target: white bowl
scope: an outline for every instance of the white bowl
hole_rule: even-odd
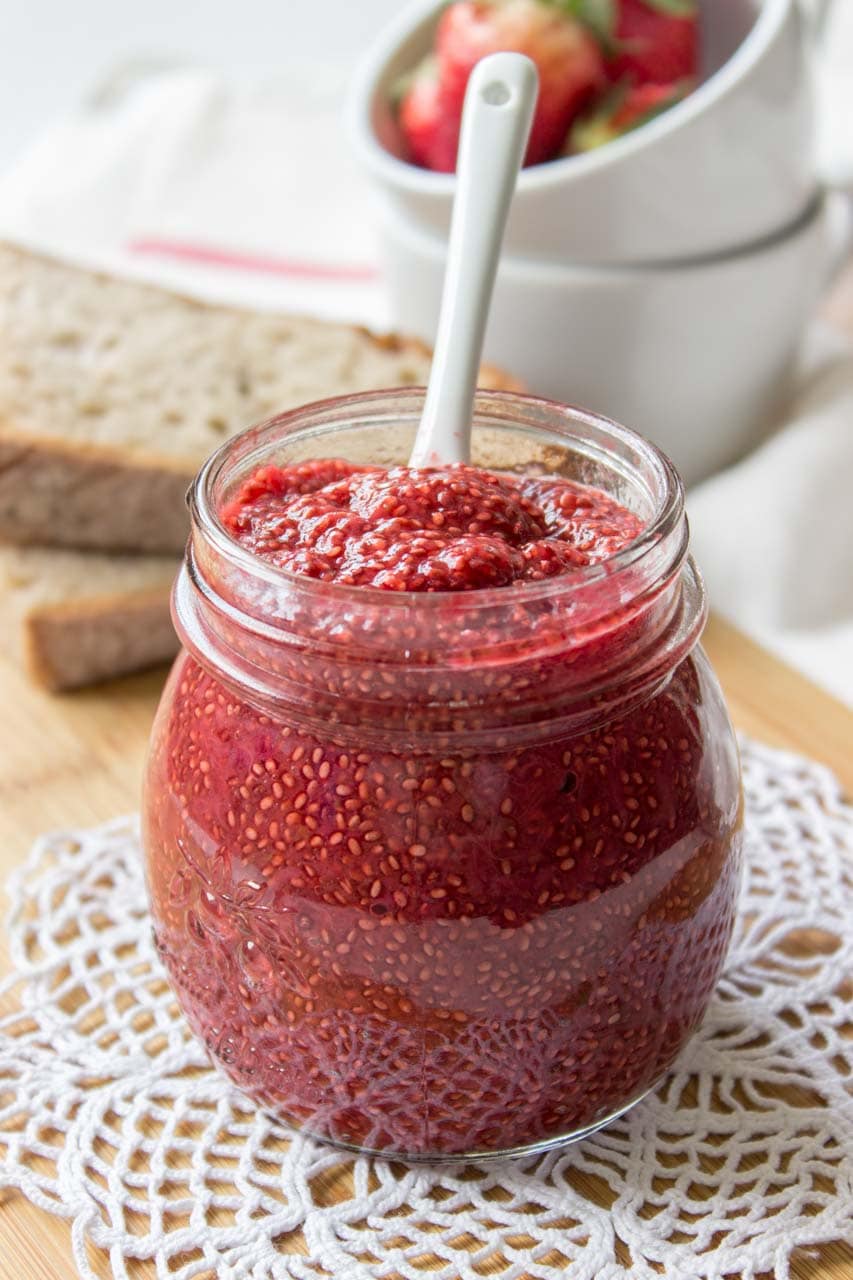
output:
[[[504,247],[509,254],[591,263],[636,263],[723,252],[778,232],[803,215],[817,193],[810,35],[797,0],[702,0],[705,79],[689,97],[647,125],[594,152],[524,169],[520,176]],[[351,88],[348,110],[350,131],[361,159],[374,181],[406,219],[443,234],[448,231],[455,176],[428,171],[403,161],[400,135],[389,104],[389,88],[428,50],[441,6],[433,0],[416,0],[387,31],[365,60]]]
[[[603,268],[542,263],[505,256],[500,266],[486,339],[486,356],[525,380],[530,391],[597,411],[642,431],[669,454],[689,484],[731,462],[756,443],[788,393],[801,330],[849,233],[849,210],[843,196],[820,197],[805,218],[783,234],[750,251],[670,266]],[[390,205],[385,211],[383,245],[395,327],[432,341],[436,329],[445,257],[443,239],[417,228]]]

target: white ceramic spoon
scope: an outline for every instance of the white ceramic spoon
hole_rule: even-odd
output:
[[[413,468],[469,461],[473,403],[485,329],[508,211],[527,144],[539,83],[534,62],[518,53],[496,53],[481,60],[474,68],[466,89],[457,166],[457,177],[447,261],[433,362],[423,412],[409,463]]]

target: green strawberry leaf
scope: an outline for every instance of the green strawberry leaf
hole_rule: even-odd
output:
[[[671,95],[636,118],[624,131],[625,133],[632,132],[664,114],[685,97],[690,91],[691,85],[683,84],[675,87]]]
[[[597,40],[607,50],[614,40],[617,22],[617,0],[546,0],[569,16],[578,20],[588,27]]]
[[[393,111],[398,113],[405,98],[415,82],[421,78],[434,77],[437,73],[437,61],[434,55],[428,54],[416,66],[398,76],[389,87],[388,99]]]
[[[618,81],[607,88],[600,96],[586,114],[588,118],[599,120],[603,119],[610,120],[617,114],[624,104],[629,92],[630,84],[626,81]]]
[[[673,85],[670,93],[658,103],[649,107],[627,124],[617,124],[617,118],[628,96],[628,84],[621,81],[605,94],[593,109],[575,120],[569,134],[568,154],[587,152],[632,132],[662,115],[690,92],[693,86],[688,80]]]
[[[697,16],[697,5],[696,0],[644,0],[645,6],[668,16],[683,18],[693,18]]]

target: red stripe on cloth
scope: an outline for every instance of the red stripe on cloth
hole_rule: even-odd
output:
[[[370,282],[378,278],[378,271],[374,266],[351,264],[329,264],[259,255],[223,248],[173,240],[146,237],[134,240],[127,246],[129,251],[135,254],[165,257],[212,266],[297,278],[356,283]]]

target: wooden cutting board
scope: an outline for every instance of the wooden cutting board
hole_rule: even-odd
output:
[[[73,695],[55,698],[33,689],[16,669],[0,659],[0,884],[24,856],[33,838],[49,828],[94,824],[138,807],[139,782],[150,724],[163,679],[161,671]],[[736,727],[768,743],[805,754],[828,764],[853,796],[853,713],[719,620],[712,620],[705,637],[706,647],[721,679]],[[5,1280],[75,1280],[77,1273],[71,1258],[69,1225],[35,1208],[18,1193],[0,1193],[0,1279]],[[817,1249],[811,1257],[795,1259],[791,1273],[799,1280],[851,1280],[853,1276],[853,1244],[842,1242]],[[154,1277],[152,1264],[128,1263],[132,1276]],[[6,972],[9,964],[5,936],[0,941],[0,970]],[[97,1276],[111,1275],[104,1259],[92,1260]]]

